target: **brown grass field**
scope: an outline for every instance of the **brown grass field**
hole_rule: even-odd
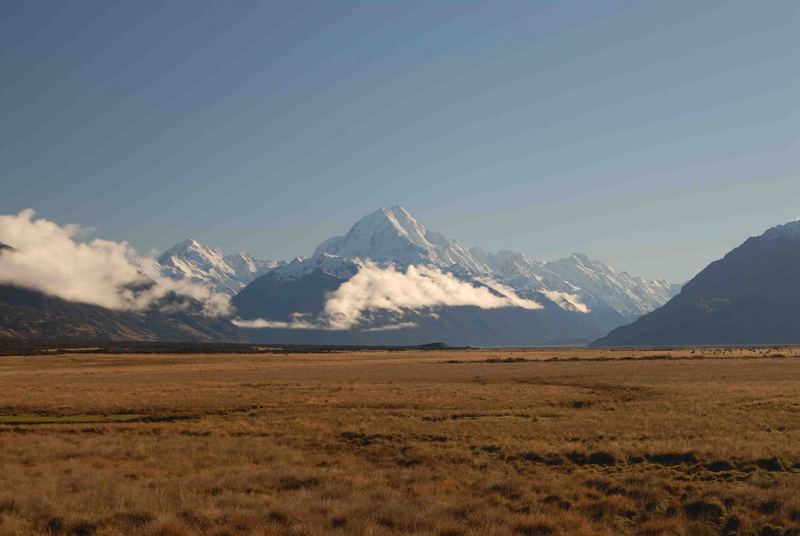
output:
[[[362,351],[323,354],[67,355],[0,358],[0,534],[152,535],[225,534],[658,535],[800,535],[800,348],[715,349],[674,350],[539,349],[535,350]]]

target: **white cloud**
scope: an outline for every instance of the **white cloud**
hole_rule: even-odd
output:
[[[566,310],[570,310],[582,313],[589,313],[590,311],[589,307],[580,301],[580,297],[577,295],[564,292],[546,290],[542,292],[547,298]]]
[[[331,330],[328,326],[318,323],[306,318],[306,316],[295,312],[292,320],[288,322],[282,321],[273,321],[259,318],[251,320],[233,319],[232,323],[238,327],[256,329],[262,328],[281,329],[316,329]]]
[[[414,322],[401,322],[396,324],[391,324],[383,326],[373,327],[367,328],[362,331],[366,332],[375,332],[394,331],[398,330],[414,328],[419,325]]]
[[[314,329],[345,330],[354,328],[371,317],[370,312],[379,311],[397,319],[397,323],[384,326],[367,328],[373,330],[402,329],[412,327],[409,322],[398,322],[406,312],[424,312],[435,314],[429,310],[439,307],[472,306],[487,309],[514,307],[529,309],[542,309],[541,305],[531,300],[521,298],[510,288],[492,281],[490,286],[476,286],[433,267],[409,266],[405,273],[392,266],[382,268],[371,262],[363,262],[355,275],[327,296],[323,312],[317,319],[309,319],[307,315],[296,315],[291,322],[276,322],[262,319],[236,322],[241,327],[265,327],[291,329]]]
[[[514,289],[487,277],[477,279],[482,283],[509,300],[509,302],[515,306],[531,310],[541,309],[544,307],[533,300],[522,298],[517,295]]]
[[[336,291],[329,295],[324,308],[324,316],[331,325],[346,329],[357,325],[367,311],[380,310],[398,314],[410,311],[446,306],[474,306],[485,309],[508,307],[541,308],[537,303],[519,298],[507,287],[498,295],[484,286],[474,286],[436,268],[421,266],[409,266],[404,274],[392,266],[381,268],[372,263],[364,263],[355,276],[341,285]]]
[[[160,275],[158,262],[152,257],[140,255],[125,242],[119,243],[100,239],[81,241],[88,231],[75,225],[59,225],[44,219],[37,219],[32,208],[15,215],[0,215],[0,241],[14,247],[13,251],[0,255],[0,283],[38,290],[68,300],[94,304],[113,309],[141,310],[172,293],[179,296],[193,298],[203,303],[205,312],[211,316],[230,313],[230,303],[227,296],[216,293],[205,287],[186,281],[176,281]]]

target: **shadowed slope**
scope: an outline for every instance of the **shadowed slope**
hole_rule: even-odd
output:
[[[211,318],[187,312],[177,312],[168,314],[155,310],[141,312],[125,311],[116,311],[93,305],[67,301],[35,291],[6,285],[0,285],[0,337],[53,340],[92,340],[187,341],[206,342],[223,340],[240,341],[240,331],[225,318]]]
[[[616,329],[593,344],[600,346],[751,344],[779,344],[800,342],[800,235],[800,221],[769,229],[759,237],[751,237],[720,260],[713,262],[683,287],[682,291],[667,304],[629,325]]]

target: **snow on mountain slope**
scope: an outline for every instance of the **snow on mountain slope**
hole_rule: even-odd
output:
[[[216,291],[233,295],[259,276],[264,275],[280,264],[270,260],[266,261],[255,259],[246,253],[225,254],[223,250],[216,248],[211,248],[193,239],[188,239],[172,247],[158,258],[163,274],[174,279],[188,279],[194,282],[206,285]]]
[[[482,248],[476,247],[469,250],[474,257],[489,267],[492,274],[514,287],[520,287],[531,286],[537,288],[544,287],[542,272],[544,266],[543,262],[531,259],[522,254],[506,250],[493,254]],[[560,291],[562,286],[569,285],[564,281],[558,281]]]
[[[455,265],[474,273],[489,273],[489,268],[477,261],[467,249],[457,242],[449,239],[439,233],[428,231],[421,225],[403,208],[398,205],[388,208],[383,208],[366,216],[354,224],[345,236],[328,239],[318,247],[312,258],[325,254],[335,255],[341,258],[353,258],[370,259],[376,262],[390,262],[402,267],[422,264],[445,268]]]
[[[574,254],[567,258],[549,262],[536,261],[518,253],[507,251],[492,254],[480,248],[472,248],[472,254],[489,266],[497,278],[516,289],[528,288],[540,292],[563,307],[570,307],[580,311],[584,306],[590,309],[602,304],[612,308],[626,318],[633,318],[646,313],[662,305],[678,292],[678,287],[662,280],[650,280],[616,271],[601,262],[592,260],[581,254]]]
[[[651,280],[617,271],[599,261],[593,260],[582,254],[574,254],[567,258],[545,263],[544,268],[544,281],[549,282],[553,280],[551,273],[556,279],[568,282],[570,287],[580,289],[577,293],[589,304],[596,300],[603,301],[627,318],[634,318],[651,311],[665,303],[679,291],[679,286],[663,280]],[[575,290],[562,289],[571,292]]]
[[[358,271],[357,259],[348,258],[344,258],[328,253],[316,254],[309,258],[299,257],[287,263],[283,263],[268,273],[269,277],[277,281],[293,281],[299,279],[308,275],[315,271],[321,272],[346,281]]]

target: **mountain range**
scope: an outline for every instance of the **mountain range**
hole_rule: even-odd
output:
[[[114,340],[188,342],[212,342],[219,341],[244,342],[241,331],[224,318],[212,318],[195,312],[174,310],[166,313],[155,307],[140,311],[114,310],[95,305],[66,300],[37,291],[8,285],[0,285],[0,339],[105,341]]]
[[[678,287],[665,281],[649,280],[613,270],[602,263],[578,254],[553,262],[536,261],[518,253],[504,251],[494,254],[480,248],[469,249],[437,232],[427,230],[401,206],[380,209],[356,222],[344,236],[336,236],[323,241],[310,256],[279,265],[247,286],[232,299],[241,320],[267,320],[273,327],[253,331],[252,336],[264,341],[273,341],[376,344],[415,344],[433,340],[456,344],[497,345],[583,344],[663,304],[678,291]],[[385,315],[374,316],[349,330],[314,329],[313,325],[301,330],[280,328],[279,323],[289,324],[300,315],[311,318],[324,314],[327,297],[356,275],[365,259],[383,268],[390,267],[402,271],[417,266],[432,267],[466,284],[501,294],[510,290],[517,298],[534,302],[540,306],[536,309],[519,307],[483,308],[472,305],[438,307],[432,315],[423,308],[408,308],[386,325]]]
[[[555,261],[539,261],[511,251],[490,252],[481,248],[469,248],[421,225],[402,206],[383,208],[358,220],[346,234],[324,240],[309,257],[287,261],[259,260],[246,253],[229,254],[191,239],[174,246],[154,261],[154,271],[171,284],[144,308],[114,309],[46,294],[42,287],[15,286],[13,278],[4,277],[0,289],[0,338],[110,340],[211,341],[407,345],[441,342],[453,345],[510,346],[592,344],[599,346],[636,346],[800,343],[800,220],[777,226],[747,240],[719,260],[710,264],[681,288],[665,281],[650,280],[614,270],[601,262],[578,253]],[[233,312],[221,317],[208,316],[209,290],[229,296]],[[22,254],[7,236],[0,236],[0,257]],[[147,290],[151,284],[146,281],[118,289],[129,298]],[[103,255],[117,250],[97,245]]]
[[[247,253],[230,254],[188,238],[157,258],[161,274],[177,281],[188,281],[231,296],[236,313],[229,319],[205,319],[198,309],[171,313],[154,306],[145,311],[106,311],[101,307],[62,300],[34,290],[3,286],[0,301],[5,313],[0,325],[0,335],[46,338],[125,338],[149,340],[208,340],[212,338],[269,342],[387,344],[420,344],[438,340],[451,344],[498,345],[584,344],[658,307],[677,292],[677,286],[664,281],[649,280],[618,271],[580,254],[547,263],[510,251],[491,253],[481,248],[469,248],[421,225],[401,206],[379,209],[356,222],[345,235],[324,240],[309,257],[285,261],[260,260]],[[382,277],[394,278],[397,285],[425,285],[424,293],[440,291],[439,301],[427,303],[417,287],[400,291],[401,296],[391,296],[394,287],[378,288]],[[353,308],[336,311],[351,323],[344,325],[330,314],[331,302]],[[365,282],[365,273],[377,279]],[[352,302],[354,291],[361,301]],[[13,255],[13,247],[3,250]]]

